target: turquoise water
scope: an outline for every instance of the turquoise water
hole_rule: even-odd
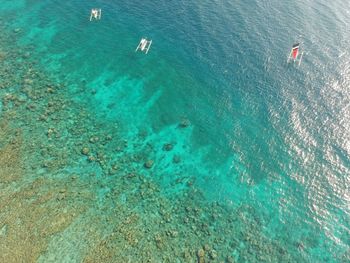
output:
[[[145,1],[132,3],[128,1],[35,1],[3,0],[1,5],[0,86],[0,262],[350,262],[350,176],[350,78],[349,43],[350,4],[346,1],[206,1]],[[286,63],[291,44],[299,40],[305,55],[301,66]],[[152,39],[153,43],[148,55],[134,52],[141,37]],[[89,15],[92,7],[102,8],[102,20],[89,22]]]

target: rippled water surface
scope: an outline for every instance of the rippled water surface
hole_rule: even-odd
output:
[[[98,0],[94,1],[2,0],[0,24],[0,228],[0,262],[349,262],[350,255],[350,3],[344,0],[266,1],[192,1],[152,1]],[[286,62],[290,49],[294,42],[300,42],[304,56],[301,65]],[[135,53],[135,49],[142,36],[153,40],[149,54]],[[102,19],[89,22],[90,9],[94,7],[102,8]]]

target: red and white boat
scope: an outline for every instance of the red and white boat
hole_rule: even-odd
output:
[[[302,60],[303,54],[305,52],[300,52],[300,45],[301,44],[297,43],[293,45],[287,61],[288,64],[290,61],[297,62],[300,67],[300,65]]]

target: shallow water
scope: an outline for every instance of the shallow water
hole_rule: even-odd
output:
[[[350,5],[345,1],[270,1],[266,4],[259,1],[167,1],[131,3],[127,1],[96,1],[92,3],[77,1],[3,1],[1,6],[0,67],[0,262],[322,262],[346,262],[350,260],[349,176],[350,172],[350,72],[349,52],[350,36],[347,26],[350,21]],[[301,66],[286,63],[289,47],[298,40],[305,53]],[[154,40],[148,55],[133,52],[142,36]],[[102,20],[89,22],[90,8],[102,7]]]

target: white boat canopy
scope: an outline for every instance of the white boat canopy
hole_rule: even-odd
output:
[[[136,53],[139,50],[144,53],[147,54],[151,46],[152,42],[152,40],[147,40],[146,38],[142,38],[135,51]]]
[[[93,8],[92,10],[91,8],[90,21],[92,21],[92,19],[99,20],[101,19],[102,10],[99,8]]]

